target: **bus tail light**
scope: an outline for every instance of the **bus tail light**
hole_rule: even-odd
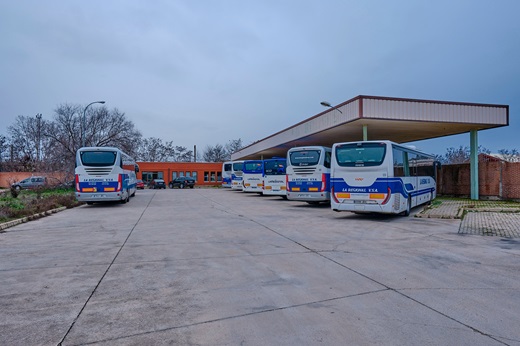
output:
[[[290,191],[289,186],[288,177],[287,173],[285,176],[286,184],[286,191]]]
[[[335,194],[334,192],[334,188],[335,187],[331,186],[331,195],[334,202],[339,204],[340,203],[338,199],[337,199]]]
[[[326,174],[324,173],[322,173],[322,183],[320,192],[321,191],[325,191],[326,189]]]
[[[79,181],[79,176],[77,173],[75,176],[75,183],[76,191],[79,192],[80,192]]]
[[[116,192],[117,191],[121,191],[122,189],[122,174],[119,174],[118,177],[118,184]]]
[[[389,186],[387,190],[387,195],[385,199],[383,200],[382,205],[385,205],[390,200],[391,194],[391,189]]]

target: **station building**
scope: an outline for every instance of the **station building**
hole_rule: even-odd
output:
[[[219,186],[222,182],[222,162],[213,163],[197,162],[136,162],[139,166],[139,171],[137,174],[137,178],[142,180],[146,183],[154,179],[163,179],[168,185],[168,182],[180,176],[191,177],[195,178],[198,186]]]

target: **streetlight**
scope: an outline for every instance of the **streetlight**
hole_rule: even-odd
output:
[[[39,166],[40,160],[41,140],[41,123],[42,115],[43,114],[39,113],[36,115],[37,123],[37,163]]]
[[[86,123],[86,114],[87,108],[93,104],[100,103],[98,104],[103,104],[106,102],[104,101],[94,101],[89,104],[84,108],[82,122],[82,147],[85,147],[85,141]]]
[[[321,105],[325,107],[331,108],[335,108],[337,110],[342,114],[341,110],[335,107],[331,106],[331,104],[329,102],[323,101],[319,103],[321,104]]]

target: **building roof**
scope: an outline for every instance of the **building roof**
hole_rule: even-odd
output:
[[[399,143],[403,143],[465,133],[475,130],[482,130],[509,125],[509,105],[468,103],[398,98],[360,95],[294,125],[256,142],[232,154],[232,160],[246,159],[269,158],[273,156],[285,156],[288,149],[298,146],[309,145],[317,145],[330,146],[335,143],[339,142],[363,140],[363,129],[366,125],[369,140],[389,140]]]

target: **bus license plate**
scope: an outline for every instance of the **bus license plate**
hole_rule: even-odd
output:
[[[308,198],[312,196],[309,194],[299,194],[296,196],[303,198]]]
[[[107,196],[103,194],[95,194],[91,196],[93,197],[91,198],[104,198]]]

